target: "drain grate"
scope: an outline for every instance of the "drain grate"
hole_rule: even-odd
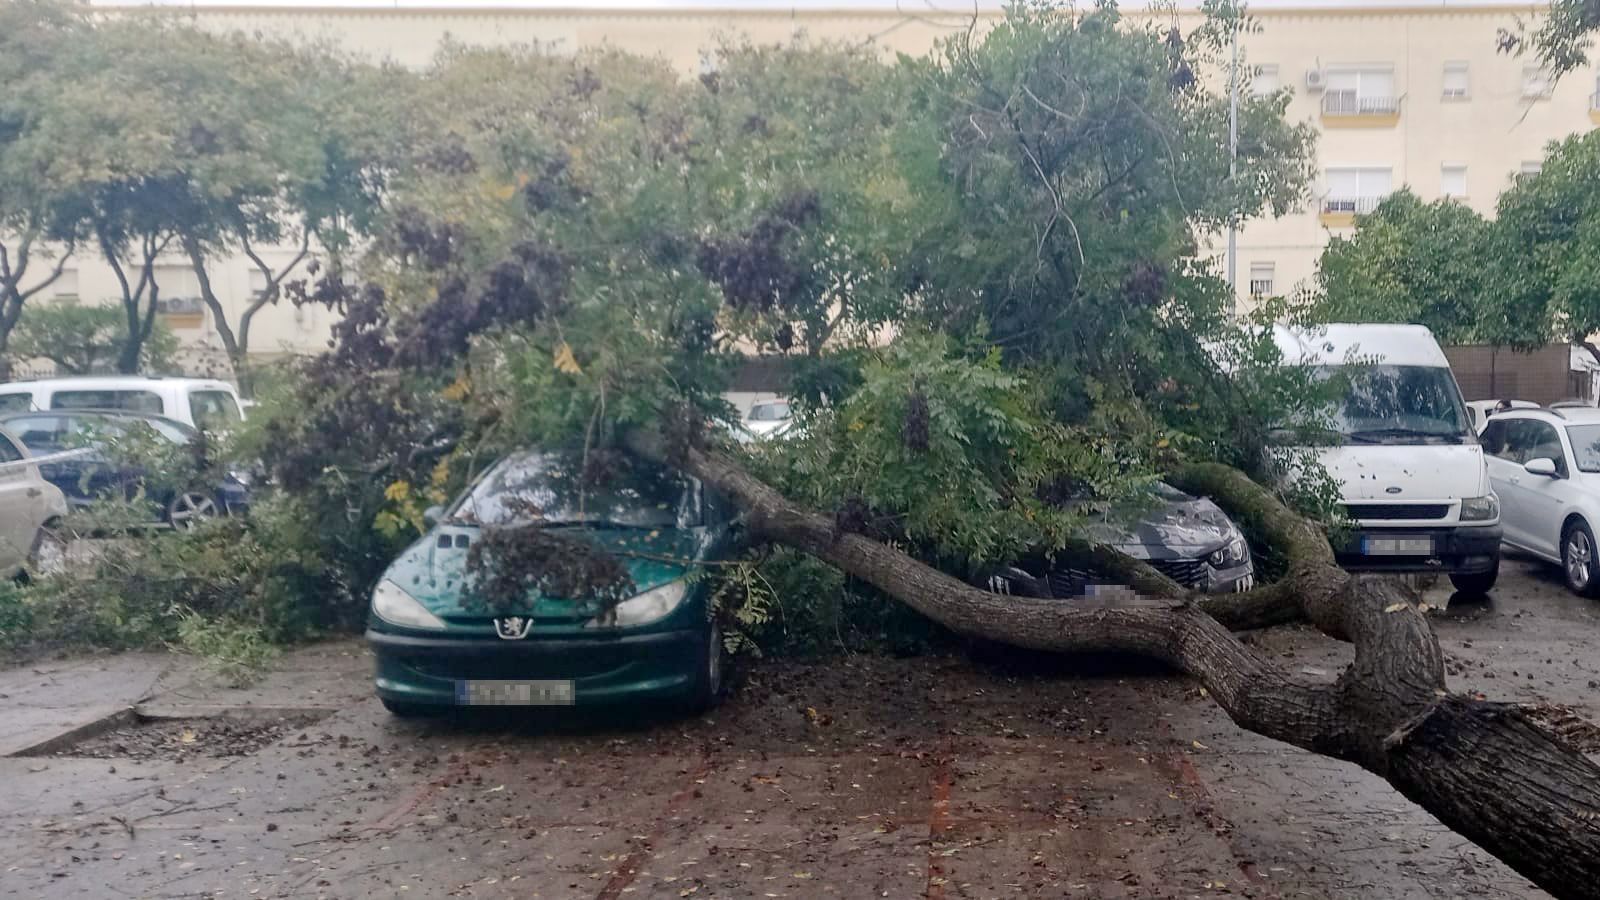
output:
[[[102,728],[87,730],[66,740],[52,741],[21,754],[28,756],[181,761],[198,758],[224,758],[248,756],[268,745],[315,724],[328,716],[332,710],[247,710],[222,712],[201,716],[154,716],[132,711],[113,718]]]

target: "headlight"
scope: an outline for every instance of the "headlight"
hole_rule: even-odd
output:
[[[1482,497],[1463,499],[1460,517],[1461,521],[1485,521],[1497,518],[1499,514],[1498,498],[1492,493]]]
[[[1248,557],[1248,548],[1242,536],[1235,535],[1224,546],[1208,555],[1207,560],[1213,568],[1231,568],[1244,562]]]
[[[442,629],[446,627],[444,622],[428,610],[415,598],[393,581],[384,578],[375,588],[372,597],[372,612],[388,624],[406,627],[432,629]]]
[[[681,579],[652,589],[619,604],[586,624],[587,628],[637,626],[653,623],[669,615],[682,603],[688,592],[688,583]]]

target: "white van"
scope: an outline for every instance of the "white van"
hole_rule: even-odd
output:
[[[54,379],[0,384],[0,413],[77,409],[98,409],[121,410],[164,416],[203,430],[227,431],[242,420],[239,398],[232,385],[218,380],[152,376],[76,376]]]
[[[1443,571],[1464,594],[1483,594],[1492,587],[1498,572],[1501,537],[1499,504],[1490,487],[1483,451],[1445,355],[1428,329],[1417,325],[1335,324],[1308,329],[1276,328],[1274,336],[1286,364],[1315,366],[1319,377],[1347,377],[1348,389],[1328,413],[1329,441],[1310,450],[1339,484],[1345,511],[1358,526],[1348,542],[1337,548],[1340,565],[1356,571]]]

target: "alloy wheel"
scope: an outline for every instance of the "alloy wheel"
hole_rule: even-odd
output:
[[[1582,528],[1576,528],[1568,535],[1565,551],[1565,567],[1569,584],[1576,590],[1581,591],[1587,588],[1592,576],[1593,549],[1588,535]]]
[[[214,500],[200,493],[188,492],[179,494],[172,502],[169,508],[169,521],[176,528],[192,528],[200,521],[217,517],[218,511]]]

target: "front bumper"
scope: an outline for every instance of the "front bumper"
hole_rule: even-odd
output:
[[[1349,571],[1364,572],[1439,572],[1449,574],[1475,574],[1494,570],[1498,564],[1502,534],[1502,527],[1497,523],[1490,525],[1434,527],[1430,528],[1402,527],[1358,527],[1336,553],[1338,564]],[[1434,553],[1428,555],[1396,556],[1363,554],[1363,537],[1398,538],[1427,537],[1432,540]]]
[[[635,634],[607,634],[504,640],[498,638],[403,635],[368,628],[366,639],[376,654],[375,689],[383,699],[411,704],[456,705],[458,680],[572,680],[574,705],[584,706],[682,697],[692,691],[706,634],[702,629],[686,629]]]

